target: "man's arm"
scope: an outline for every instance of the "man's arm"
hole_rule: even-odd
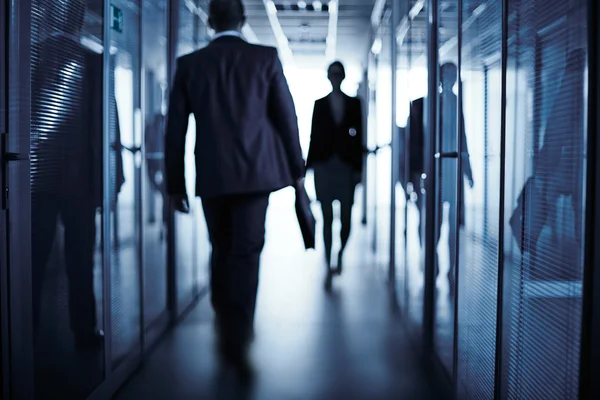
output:
[[[170,195],[177,196],[186,196],[184,157],[185,151],[186,134],[188,127],[188,120],[191,109],[187,92],[185,85],[185,79],[181,59],[177,63],[176,72],[171,93],[167,120],[167,124],[165,136],[165,160],[167,191]]]
[[[268,102],[269,112],[269,116],[277,132],[281,136],[287,154],[292,176],[295,180],[299,180],[305,176],[305,165],[299,141],[299,132],[296,112],[293,100],[276,50],[273,50],[273,64],[271,76]]]
[[[360,171],[362,174],[364,156],[369,153],[364,136],[364,126],[363,103],[360,97],[356,97],[356,111],[357,125],[355,129],[357,130],[356,137],[358,142],[357,143],[359,149],[360,150],[356,152],[360,154],[360,161],[357,160],[358,165],[360,165]]]

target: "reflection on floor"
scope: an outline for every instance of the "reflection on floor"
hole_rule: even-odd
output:
[[[118,394],[117,399],[283,399],[436,399],[431,386],[417,365],[410,340],[398,316],[392,310],[382,274],[371,263],[366,236],[357,217],[346,256],[344,275],[334,282],[333,292],[328,295],[323,290],[324,267],[322,249],[311,253],[304,252],[293,209],[293,193],[283,191],[273,196],[268,216],[267,244],[263,257],[256,329],[257,335],[252,356],[259,375],[250,392],[242,393],[233,376],[219,370],[213,347],[214,339],[212,311],[206,298],[176,329],[170,332],[142,369]]]

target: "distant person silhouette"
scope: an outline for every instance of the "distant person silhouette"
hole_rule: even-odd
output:
[[[94,261],[96,241],[96,213],[103,203],[103,56],[80,44],[86,6],[84,0],[66,0],[59,4],[53,0],[43,0],[39,6],[45,9],[52,20],[54,30],[43,37],[44,32],[39,32],[39,57],[32,66],[32,136],[31,145],[32,229],[33,321],[35,335],[39,335],[42,304],[42,291],[48,262],[55,239],[59,216],[64,228],[64,259],[68,282],[68,302],[70,322],[78,349],[95,347],[102,342],[102,332],[96,329],[96,301],[94,291]],[[115,166],[111,181],[114,186],[113,203],[124,180],[117,120],[116,140],[113,146]]]
[[[445,63],[440,68],[441,86],[439,119],[440,139],[440,150],[441,154],[457,152],[461,166],[462,174],[472,188],[474,184],[465,129],[464,118],[461,114],[461,147],[459,152],[458,129],[458,99],[453,89],[457,82],[458,70],[454,63]],[[436,244],[440,239],[443,217],[443,203],[449,203],[449,213],[448,217],[449,229],[448,241],[449,251],[449,261],[450,265],[448,273],[451,295],[454,290],[457,247],[456,238],[459,226],[463,226],[465,210],[463,184],[460,185],[460,191],[457,186],[458,164],[454,158],[441,158],[440,167],[440,173],[441,181],[439,182],[440,194],[439,214],[436,235]],[[439,260],[437,269],[436,274],[439,273]]]
[[[539,240],[543,230],[547,227],[551,228],[552,262],[564,268],[542,269],[538,267],[533,269],[532,276],[536,279],[579,279],[579,264],[573,261],[582,247],[582,237],[584,166],[585,109],[584,105],[586,54],[584,49],[576,49],[569,53],[566,60],[563,76],[550,113],[542,140],[542,146],[534,158],[533,173],[524,186],[517,201],[517,206],[509,220],[515,238],[519,244],[522,252],[528,251],[532,257],[532,266],[537,264]],[[569,218],[567,213],[563,217],[563,223],[557,223],[558,200],[562,196],[570,199],[573,217]],[[573,235],[567,227],[570,218]],[[565,243],[570,236],[573,242]]]
[[[456,152],[460,158],[463,176],[468,180],[470,187],[474,186],[473,178],[465,129],[464,117],[462,117],[462,130],[461,151],[458,152],[457,118],[458,108],[458,100],[452,89],[457,83],[458,72],[456,65],[448,62],[441,67],[440,117],[438,124],[440,131],[440,153],[451,153]],[[457,164],[454,158],[441,158],[441,172],[439,212],[435,235],[437,244],[440,239],[441,230],[443,219],[443,203],[449,203],[449,245],[450,266],[448,274],[451,289],[453,289],[456,254],[456,236],[458,227],[464,225],[464,217],[465,211],[463,190],[457,191]],[[419,237],[423,246],[423,238],[422,221],[424,204],[422,195],[419,190],[424,169],[424,98],[420,98],[411,102],[409,122],[410,141],[409,156],[409,180],[417,190],[416,206],[420,210],[419,223]],[[436,260],[436,276],[439,272],[439,262]],[[459,212],[457,216],[457,207]]]
[[[168,190],[177,211],[189,212],[184,173],[185,140],[189,115],[194,114],[196,122],[196,195],[201,196],[212,247],[211,268],[211,300],[215,311],[221,355],[248,373],[247,350],[252,337],[259,272],[259,260],[265,239],[265,218],[270,193],[291,185],[303,185],[305,164],[301,152],[295,108],[276,48],[247,44],[240,32],[246,20],[242,0],[211,0],[209,7],[209,24],[217,34],[207,47],[179,59],[171,93],[167,122],[165,152]]]
[[[317,198],[322,207],[325,250],[327,269],[325,285],[327,290],[331,289],[333,274],[341,274],[343,267],[343,254],[350,236],[352,210],[356,185],[361,181],[364,154],[362,108],[360,99],[347,96],[340,87],[346,76],[342,62],[335,62],[328,68],[328,78],[332,86],[332,92],[327,96],[315,102],[313,114],[311,139],[306,167],[314,170],[315,187]],[[333,206],[335,199],[341,203],[341,246],[335,271],[331,269]]]

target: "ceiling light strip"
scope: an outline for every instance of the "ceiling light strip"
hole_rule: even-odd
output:
[[[403,44],[405,38],[408,33],[410,26],[410,22],[415,19],[424,8],[425,0],[418,0],[409,11],[408,14],[403,17],[398,26],[396,30],[396,41],[399,47]]]
[[[386,4],[386,0],[376,0],[373,9],[371,16],[371,23],[374,30],[378,27],[382,18],[384,9]]]
[[[487,2],[480,5],[473,11],[471,16],[463,22],[462,29],[462,33],[465,34],[468,30],[476,21],[488,7],[488,3]],[[439,49],[438,53],[440,58],[444,57],[447,54],[455,47],[458,45],[458,35],[457,35],[447,40]],[[416,61],[417,64],[425,61],[426,57],[426,54],[422,54]],[[465,43],[465,47],[469,46]]]
[[[339,11],[338,0],[331,0],[329,3],[329,19],[328,34],[326,42],[327,43],[326,52],[326,57],[329,62],[333,61],[336,57],[337,51],[337,36],[339,15]]]
[[[277,44],[282,62],[285,65],[289,65],[294,63],[293,56],[288,40],[285,34],[277,16],[277,8],[272,0],[263,0],[263,3],[266,9],[268,18],[271,26],[274,33]]]

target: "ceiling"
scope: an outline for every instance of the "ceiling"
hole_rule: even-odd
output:
[[[278,46],[285,54],[285,42],[289,48],[287,61],[293,61],[294,65],[305,66],[315,66],[322,67],[334,59],[338,59],[348,64],[361,65],[366,57],[370,45],[371,35],[370,20],[374,5],[376,0],[338,0],[337,24],[330,20],[335,13],[328,10],[329,0],[323,0],[319,2],[294,0],[273,0],[271,5],[268,0],[244,0],[249,26],[255,33],[260,42],[267,45]],[[327,41],[331,30],[335,40],[335,52],[331,51],[327,55]],[[269,15],[268,10],[274,7],[277,11]],[[281,37],[286,37],[282,42]]]
[[[337,24],[330,21],[335,13],[328,9],[331,0],[248,0],[244,0],[248,23],[245,33],[251,32],[255,40],[262,44],[278,47],[285,62],[289,61],[298,66],[313,66],[322,68],[335,58],[359,68],[364,63],[371,42],[371,16],[376,0],[338,0]],[[88,6],[88,33],[101,38],[102,30],[102,0],[83,0]],[[208,9],[209,0],[178,0],[181,10],[193,9],[205,19]],[[136,6],[143,0],[116,0],[118,7]],[[335,50],[327,54],[327,41],[330,34],[335,38]],[[273,9],[277,11],[269,14],[268,9]],[[163,3],[163,0],[148,3]]]

